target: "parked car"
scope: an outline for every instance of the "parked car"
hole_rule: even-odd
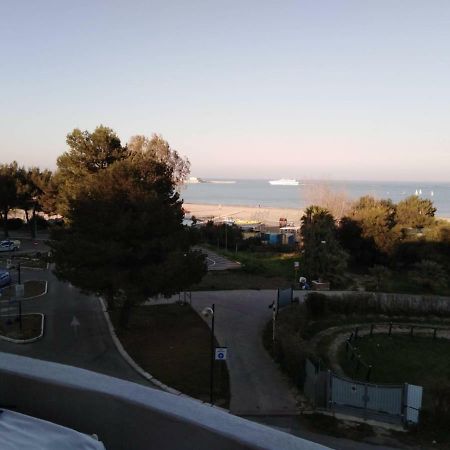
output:
[[[0,269],[0,287],[9,286],[7,285],[11,284],[11,277],[9,272],[2,269]]]
[[[20,249],[20,244],[22,243],[18,240],[4,240],[0,242],[0,252],[7,251],[14,251]]]

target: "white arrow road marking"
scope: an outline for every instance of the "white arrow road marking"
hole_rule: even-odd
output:
[[[70,325],[73,329],[76,336],[78,333],[78,328],[80,327],[80,323],[76,316],[73,316],[73,318],[70,324]]]

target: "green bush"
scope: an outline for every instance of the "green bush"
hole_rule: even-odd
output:
[[[47,220],[42,217],[38,215],[36,215],[35,218],[38,230],[39,229],[46,229],[48,228],[48,224]]]
[[[7,226],[8,230],[17,230],[21,228],[23,226],[24,222],[22,219],[18,218],[11,218],[7,220]]]
[[[279,312],[276,323],[276,338],[274,343],[272,339],[272,321],[268,322],[263,333],[263,344],[281,368],[290,378],[294,383],[300,387],[303,385],[304,375],[305,359],[310,356],[307,350],[308,347],[302,339],[303,330],[306,323],[306,317],[304,305],[294,305],[285,308]]]
[[[318,318],[326,315],[328,310],[327,308],[328,300],[327,295],[313,292],[307,295],[305,300],[305,304],[308,315],[314,318]]]
[[[448,275],[442,265],[434,261],[428,260],[423,260],[420,262],[415,264],[414,269],[410,274],[411,279],[421,287],[431,291],[432,292],[438,292],[448,286]]]

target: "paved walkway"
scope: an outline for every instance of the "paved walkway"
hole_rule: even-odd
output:
[[[206,260],[208,269],[210,271],[228,270],[235,269],[241,269],[241,264],[235,261],[233,261],[210,250],[203,247],[198,247],[197,250],[201,250],[206,256]]]
[[[282,414],[293,414],[297,412],[297,391],[283,375],[265,350],[262,343],[262,330],[271,317],[271,311],[268,307],[276,297],[276,291],[272,290],[257,291],[242,290],[232,291],[192,292],[192,306],[199,312],[208,305],[215,304],[215,334],[221,346],[229,347],[227,364],[229,369],[231,394],[230,409],[233,414],[242,415],[267,414],[273,415]],[[209,325],[211,319],[205,319]]]

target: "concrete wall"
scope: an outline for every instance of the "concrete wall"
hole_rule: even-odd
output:
[[[421,295],[394,293],[347,291],[322,291],[321,294],[333,297],[350,297],[368,300],[370,305],[381,313],[386,312],[415,314],[419,314],[423,313],[450,316],[450,297],[431,295]],[[302,298],[312,292],[310,291],[297,291],[294,292],[294,297]]]
[[[103,442],[108,450],[131,449],[135,450],[164,449],[221,450],[261,449],[286,450],[293,449],[316,450],[327,448],[240,418],[221,410],[196,401],[82,369],[0,352],[0,406],[63,425],[88,434],[96,433]]]

